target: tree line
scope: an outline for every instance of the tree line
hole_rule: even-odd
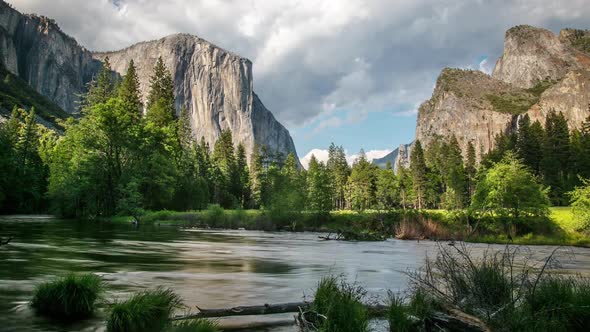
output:
[[[132,60],[122,79],[113,74],[107,57],[100,72],[90,85],[81,105],[82,117],[69,119],[62,124],[66,131],[61,135],[36,124],[34,109],[27,111],[15,107],[9,120],[0,127],[0,170],[5,174],[0,181],[0,213],[49,211],[68,217],[111,216],[117,214],[137,215],[144,210],[199,210],[216,203],[225,208],[266,209],[282,216],[308,211],[323,215],[333,210],[348,209],[360,211],[371,209],[387,210],[417,208],[463,209],[475,205],[485,209],[487,194],[494,191],[494,185],[505,185],[510,180],[541,195],[519,193],[536,199],[543,204],[546,195],[554,205],[568,205],[570,198],[567,193],[590,177],[590,117],[581,128],[570,131],[562,113],[549,112],[544,125],[537,121],[532,124],[527,114],[519,118],[517,132],[497,136],[495,148],[482,156],[478,164],[474,145],[469,143],[464,154],[455,137],[437,137],[425,149],[418,140],[413,145],[408,169],[399,165],[395,174],[390,163],[383,170],[371,163],[362,150],[352,165],[348,165],[343,147],[330,144],[328,161],[323,162],[312,156],[307,170],[301,168],[293,153],[286,156],[263,147],[254,147],[249,159],[243,144],[234,145],[231,131],[223,130],[212,148],[203,138],[197,140],[193,137],[188,110],[182,106],[177,116],[172,76],[160,57],[153,69],[147,101],[143,106],[136,69]]]

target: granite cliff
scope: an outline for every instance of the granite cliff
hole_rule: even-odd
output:
[[[79,97],[96,74],[106,56],[110,57],[113,70],[121,75],[125,73],[128,62],[133,59],[137,65],[143,98],[147,96],[151,72],[157,58],[161,56],[172,74],[176,96],[177,113],[183,105],[189,110],[194,137],[198,139],[203,136],[211,145],[224,129],[231,129],[235,143],[243,143],[249,155],[255,146],[266,146],[270,151],[285,154],[297,152],[287,129],[278,122],[253,91],[252,63],[248,60],[225,50],[195,36],[184,34],[173,35],[158,40],[139,43],[119,51],[102,53],[94,53],[87,50],[60,29],[56,22],[43,16],[21,14],[5,2],[0,0],[0,62],[9,71],[28,83],[35,90],[56,104],[69,114],[78,112]]]
[[[172,75],[174,83],[177,111],[184,105],[189,112],[193,131],[195,138],[203,137],[212,145],[224,129],[231,129],[235,143],[243,143],[247,151],[251,151],[257,145],[268,147],[272,151],[278,151],[284,153],[295,152],[295,147],[287,129],[280,124],[263,104],[253,90],[252,63],[248,60],[216,46],[198,37],[186,34],[175,34],[158,40],[139,43],[119,51],[99,53],[93,53],[94,58],[102,61],[108,56],[113,70],[122,75],[126,72],[129,61],[133,59],[136,66],[144,101],[148,94],[151,73],[157,59],[161,56]]]
[[[445,68],[438,78],[431,98],[422,104],[419,109],[416,130],[416,139],[421,141],[423,146],[427,146],[437,137],[448,137],[454,135],[465,152],[468,143],[472,142],[476,148],[477,159],[494,147],[494,139],[497,134],[515,131],[519,115],[528,114],[532,121],[539,120],[543,125],[546,114],[552,110],[563,112],[571,129],[579,128],[583,121],[590,116],[590,31],[584,30],[564,29],[557,35],[545,29],[528,26],[517,26],[506,31],[503,54],[498,60],[491,76],[479,71]],[[409,159],[395,153],[396,163],[409,164]],[[385,158],[392,158],[395,152]]]

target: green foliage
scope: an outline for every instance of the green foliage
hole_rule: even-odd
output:
[[[365,294],[365,290],[356,285],[347,283],[333,276],[323,277],[319,283],[315,295],[312,310],[322,315],[326,316],[326,320],[321,323],[319,331],[326,332],[358,332],[369,331],[368,326],[368,314],[367,310],[361,301]]]
[[[0,63],[0,92],[0,112],[3,108],[8,111],[14,107],[28,109],[34,108],[38,114],[43,120],[47,121],[57,128],[61,128],[60,122],[68,118],[70,115],[64,111],[58,106],[47,98],[39,93],[28,85],[26,81],[8,71],[2,63]]]
[[[139,80],[133,60],[130,60],[128,66],[127,71],[124,77],[118,92],[118,95],[122,102],[126,110],[132,117],[135,121],[139,121],[142,116],[142,106]]]
[[[326,166],[332,179],[333,185],[333,201],[334,199],[333,207],[336,209],[344,209],[346,206],[348,179],[351,171],[346,159],[346,154],[342,146],[338,147],[332,142],[328,150],[329,152],[328,160]]]
[[[547,190],[542,188],[535,178],[530,172],[513,154],[510,153],[505,156],[503,160],[490,168],[478,184],[473,198],[472,209],[482,212],[507,217],[518,218],[523,215],[538,216],[547,216],[549,203],[547,196]]]
[[[588,230],[590,227],[590,180],[586,180],[582,179],[582,186],[579,186],[569,193],[572,203],[572,209],[575,219],[578,221],[579,225],[577,230]]]
[[[158,288],[153,290],[148,290],[137,293],[126,301],[116,303],[112,306],[110,314],[107,321],[107,331],[112,332],[138,332],[161,331],[169,325],[171,316],[175,310],[182,307],[182,299],[170,289]]]
[[[41,147],[40,142],[42,138],[49,140],[48,132],[36,123],[36,117],[35,110],[26,111],[15,107],[9,120],[0,127],[0,170],[2,174],[0,181],[0,212],[7,213],[29,213],[36,212],[42,209],[45,202],[44,194],[46,189],[47,168],[41,157]]]
[[[146,107],[147,111],[146,115],[147,121],[152,123],[157,127],[161,127],[170,126],[174,121],[176,113],[175,109],[174,88],[171,75],[167,67],[163,62],[162,57],[159,57],[154,68],[153,73],[150,79],[150,90],[148,95],[148,99]]]
[[[388,161],[384,170],[376,170],[378,173],[376,184],[376,194],[377,206],[380,208],[388,211],[392,209],[397,205],[400,200],[400,190],[398,180],[395,175],[391,166],[391,163]]]
[[[492,94],[485,96],[492,105],[495,111],[514,115],[522,114],[526,112],[538,101],[538,97],[532,94],[514,93],[508,92],[510,93],[502,93],[498,95]]]
[[[567,199],[563,196],[567,189],[567,173],[570,154],[569,146],[569,131],[567,121],[562,113],[556,113],[552,110],[547,116],[545,126],[545,137],[543,145],[543,157],[541,163],[543,177],[544,181],[550,188],[549,195],[552,203],[556,205],[563,205],[567,203]]]
[[[170,332],[218,332],[222,331],[218,328],[218,324],[216,322],[204,319],[195,319],[173,324],[173,325],[165,331]]]
[[[332,203],[333,189],[329,172],[323,162],[318,162],[314,155],[311,156],[307,173],[307,194],[308,210],[315,213],[320,216],[328,214],[332,207]]]
[[[389,303],[387,315],[387,319],[389,323],[389,332],[412,332],[418,330],[415,323],[410,319],[409,315],[409,311],[406,305],[403,297],[395,294],[389,293]]]
[[[103,283],[99,276],[92,274],[87,274],[77,275],[72,273],[52,281],[43,283],[36,288],[31,303],[32,308],[39,314],[52,318],[61,320],[72,321],[83,319],[92,315],[100,298],[104,288]]]
[[[423,208],[426,191],[427,179],[427,172],[428,172],[421,143],[419,140],[416,140],[411,155],[410,171],[412,180],[413,190],[415,192],[416,202],[415,207],[419,209]]]
[[[364,152],[364,150],[361,150],[359,156],[355,161],[352,167],[350,176],[348,181],[349,193],[349,198],[352,209],[358,211],[362,211],[373,206],[376,194],[376,184],[377,176],[376,178],[377,167],[368,161]]]

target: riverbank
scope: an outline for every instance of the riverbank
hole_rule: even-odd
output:
[[[307,212],[278,214],[272,211],[258,210],[225,210],[216,206],[212,206],[205,210],[184,212],[170,211],[160,211],[146,212],[140,219],[140,223],[189,227],[275,231],[313,231],[331,233],[345,232],[350,233],[376,235],[390,237],[407,240],[462,240],[468,242],[491,243],[511,243],[525,245],[561,245],[590,247],[590,234],[580,231],[569,207],[553,207],[548,218],[521,218],[517,220],[503,220],[499,218],[470,216],[464,211],[426,210],[396,210],[387,212],[371,210],[358,213],[350,210],[334,211],[327,215],[319,215]],[[119,216],[108,219],[117,223],[129,223],[135,219],[125,216]]]

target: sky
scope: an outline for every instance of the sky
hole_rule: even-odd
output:
[[[415,133],[416,117],[419,105],[430,97],[437,77],[444,67],[473,68],[490,73],[502,52],[504,33],[510,27],[523,23],[541,27],[557,32],[563,27],[590,28],[590,6],[587,0],[512,0],[272,0],[28,0],[9,0],[20,12],[41,14],[55,19],[63,30],[88,49],[100,51],[120,49],[140,41],[156,39],[171,34],[181,32],[193,34],[253,61],[254,89],[268,109],[289,129],[303,163],[309,159],[311,150],[320,160],[331,141],[344,147],[351,161],[362,147],[369,157],[380,157],[401,144],[412,142]]]

